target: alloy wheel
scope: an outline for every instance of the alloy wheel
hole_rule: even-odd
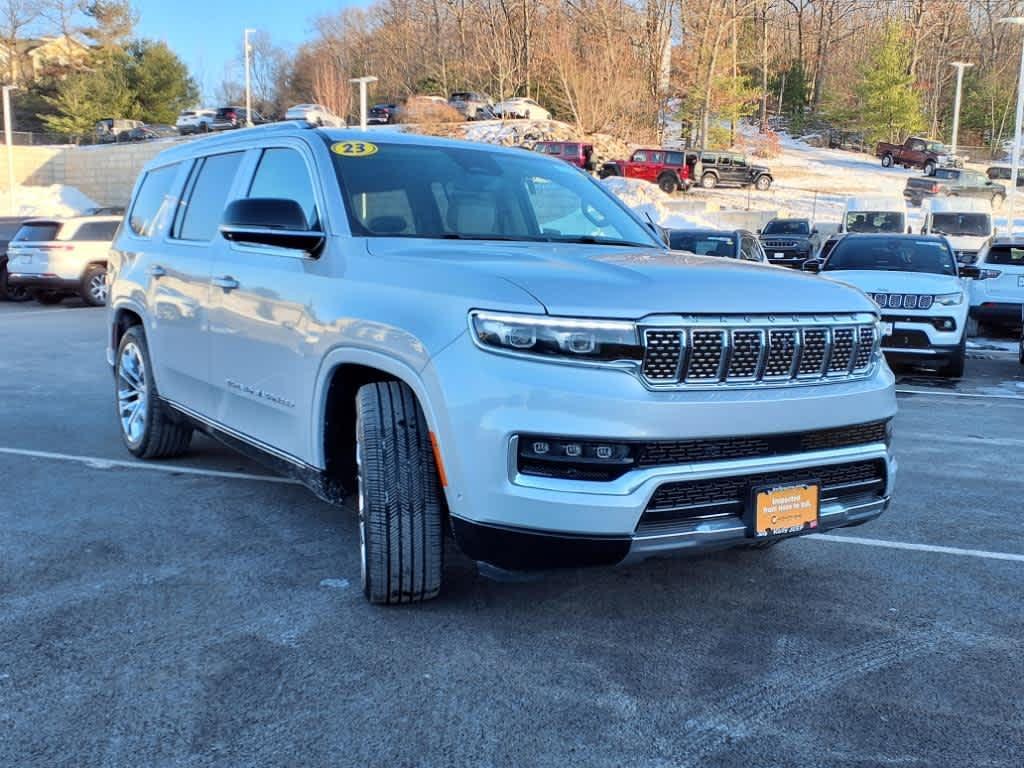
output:
[[[106,272],[99,272],[90,277],[87,289],[90,296],[96,304],[102,305],[106,304],[108,292],[106,281]]]
[[[118,410],[122,431],[126,438],[133,444],[139,443],[144,435],[146,427],[146,415],[148,400],[148,384],[145,367],[141,351],[135,343],[128,343],[122,348],[117,370],[117,388]]]

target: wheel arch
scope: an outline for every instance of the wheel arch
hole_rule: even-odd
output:
[[[412,390],[423,412],[430,432],[436,432],[436,415],[432,407],[425,382],[416,370],[402,361],[379,353],[361,349],[339,349],[331,352],[322,363],[318,377],[312,414],[310,453],[313,465],[322,469],[327,475],[336,479],[343,488],[350,490],[355,470],[356,392],[365,384],[384,381],[398,381],[406,384]]]

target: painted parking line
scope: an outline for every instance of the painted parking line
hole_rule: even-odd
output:
[[[276,476],[213,470],[184,466],[138,461],[119,460],[6,447],[0,446],[0,454],[78,463],[96,469],[130,469],[220,478],[227,479],[252,480],[273,483],[299,485],[298,481],[291,478]]]
[[[19,312],[7,311],[0,313],[5,323],[10,320],[33,319],[46,315],[54,315],[61,314],[70,316],[82,312],[100,312],[105,311],[106,307],[69,307],[65,309],[54,309]]]
[[[983,559],[1012,561],[1024,563],[1024,554],[1019,554],[970,549],[965,549],[932,545],[874,539],[853,536],[825,534],[814,534],[805,538],[825,541],[893,549],[925,552],[979,558]]]
[[[1014,401],[1024,403],[1024,394],[1020,395],[1006,395],[996,394],[974,393],[954,392],[938,390],[921,390],[915,389],[897,388],[895,393],[902,394],[935,397],[944,397]]]

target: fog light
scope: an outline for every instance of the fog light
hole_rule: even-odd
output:
[[[952,330],[955,326],[954,322],[950,319],[946,319],[942,321],[942,328],[945,330]]]
[[[585,440],[556,438],[534,435],[520,435],[518,441],[518,470],[524,474],[572,479],[603,480],[615,479],[631,469],[635,463],[635,454],[641,449],[629,443],[590,442]]]

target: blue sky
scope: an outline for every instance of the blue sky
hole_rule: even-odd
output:
[[[206,103],[215,100],[217,86],[223,78],[226,65],[240,53],[243,31],[247,27],[269,31],[276,45],[292,49],[311,35],[312,21],[318,16],[350,6],[367,5],[368,0],[189,0],[133,0],[140,19],[136,31],[138,36],[165,41],[184,60],[203,89]]]

